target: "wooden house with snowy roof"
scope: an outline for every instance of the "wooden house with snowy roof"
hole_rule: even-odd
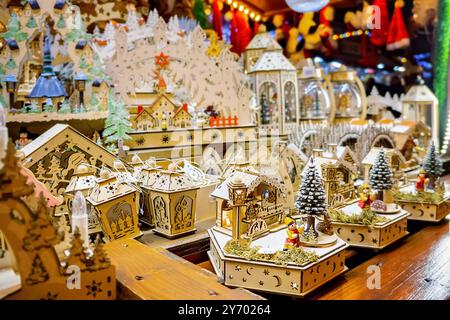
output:
[[[396,179],[402,179],[404,175],[403,169],[405,164],[406,160],[402,153],[399,150],[390,148],[383,148],[385,152],[387,157],[388,163],[393,173],[393,177]],[[375,162],[377,156],[381,149],[381,148],[374,147],[370,149],[369,153],[365,156],[361,163],[363,167],[364,173],[364,181],[369,182],[369,174],[370,170]]]
[[[270,50],[274,50],[282,52],[283,50],[279,43],[267,32],[260,30],[263,32],[258,32],[252,39],[245,49],[244,52],[244,61],[245,71],[250,71],[251,69],[261,56],[264,52],[270,48]]]
[[[335,206],[354,199],[356,196],[354,184],[354,179],[358,177],[358,163],[356,154],[348,147],[344,147],[333,144],[329,144],[327,150],[315,149],[313,151],[314,162],[318,168],[323,182],[328,204],[330,206]]]
[[[254,239],[270,232],[278,230],[283,227],[283,220],[285,214],[283,200],[286,191],[280,179],[255,173],[235,171],[227,178],[211,193],[211,197],[215,198],[217,203],[216,212],[217,219],[215,228],[220,231],[233,237],[233,239],[250,238]]]

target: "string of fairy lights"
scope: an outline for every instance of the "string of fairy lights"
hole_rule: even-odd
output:
[[[226,3],[231,7],[232,7],[237,10],[244,13],[245,15],[249,16],[249,18],[257,22],[259,22],[261,19],[261,14],[260,14],[256,11],[250,8],[249,7],[249,6],[241,2],[232,0],[227,0]]]

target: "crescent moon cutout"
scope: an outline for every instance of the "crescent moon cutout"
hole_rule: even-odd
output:
[[[274,287],[280,287],[282,282],[281,281],[280,277],[275,275],[273,276],[277,281],[277,285]]]
[[[340,234],[341,227],[340,226],[337,230],[337,233]]]
[[[360,242],[363,242],[365,239],[364,235],[362,233],[358,233],[358,234],[361,238]]]
[[[332,274],[335,270],[336,268],[336,262],[333,262]]]
[[[316,271],[318,272],[316,273],[320,273],[320,270],[319,272],[321,265],[319,264]]]
[[[421,218],[424,214],[424,211],[422,209],[418,209],[419,213],[419,215]]]
[[[252,275],[249,270],[254,269],[251,267],[249,268],[247,268],[246,272],[248,275]]]

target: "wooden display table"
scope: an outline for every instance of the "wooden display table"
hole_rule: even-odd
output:
[[[380,299],[405,300],[417,300],[421,299],[434,300],[450,299],[450,275],[448,271],[450,263],[450,243],[449,220],[445,220],[438,224],[429,226],[421,230],[404,240],[401,244],[392,246],[370,259],[349,271],[343,276],[337,279],[310,297],[311,299],[332,300],[340,300],[363,299],[367,300]],[[381,289],[371,289],[367,288],[367,278],[374,275],[367,272],[369,266],[379,266],[381,275]]]
[[[108,243],[104,246],[108,256],[116,267],[116,275],[119,299],[166,300],[208,300],[212,299],[229,300],[256,300],[262,298],[245,290],[232,290],[218,283],[214,274],[179,257],[164,249],[158,248],[150,248],[134,239],[125,239]]]

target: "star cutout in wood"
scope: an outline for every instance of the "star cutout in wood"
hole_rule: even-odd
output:
[[[237,265],[236,267],[235,265],[235,271],[240,271],[241,269],[241,267]]]
[[[100,289],[101,283],[102,282],[98,282],[98,284],[94,279],[91,285],[87,285],[86,287],[88,290],[87,296],[92,295],[94,298],[100,292],[102,292],[101,287]]]
[[[266,269],[263,271],[265,275],[269,275],[269,273],[270,273],[268,269]]]
[[[56,294],[52,294],[51,292],[48,292],[46,297],[42,298],[42,300],[56,300],[58,296],[58,294],[54,293]]]
[[[162,69],[166,67],[169,63],[169,56],[165,55],[162,51],[158,56],[155,56],[155,64],[156,64]]]
[[[294,282],[291,282],[291,288],[294,290],[298,290],[298,283]]]
[[[264,282],[263,281],[259,281],[259,285],[263,286],[264,284]]]

